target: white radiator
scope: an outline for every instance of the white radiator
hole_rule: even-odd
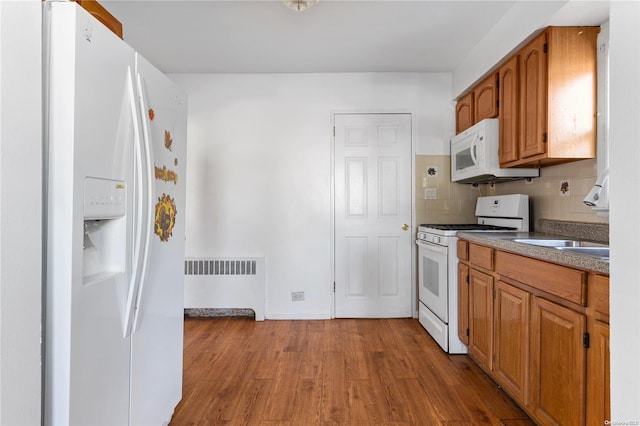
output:
[[[246,308],[252,309],[255,313],[256,321],[264,321],[265,291],[265,264],[264,257],[258,258],[189,258],[185,260],[185,309],[223,309]]]

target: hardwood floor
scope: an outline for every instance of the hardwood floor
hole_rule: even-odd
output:
[[[187,318],[185,322],[183,399],[176,409],[171,425],[464,425],[535,425],[523,411],[465,355],[446,355],[414,319],[346,319],[303,321],[272,321],[256,322],[251,318]]]

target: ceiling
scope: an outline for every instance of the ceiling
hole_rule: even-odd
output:
[[[163,71],[169,73],[261,73],[302,72],[425,72],[451,71],[463,62],[468,53],[500,20],[516,2],[512,1],[478,1],[392,0],[388,1],[366,0],[322,0],[308,10],[300,12],[293,11],[277,0],[260,0],[256,1],[234,0],[167,1],[145,0],[138,1],[102,0],[102,4],[123,24],[125,40]]]

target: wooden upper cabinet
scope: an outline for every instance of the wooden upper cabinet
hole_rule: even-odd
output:
[[[512,159],[511,146],[505,146],[509,155],[500,161],[502,167],[519,166],[540,166],[551,165],[595,157],[596,153],[596,97],[597,35],[600,27],[549,27],[517,52],[518,62],[518,110],[516,126],[518,137],[518,154],[516,159]],[[508,110],[510,106],[502,104],[500,110]],[[502,80],[501,90],[505,90],[505,84]],[[509,127],[508,132],[514,131]]]
[[[540,167],[596,157],[596,117],[597,37],[600,27],[547,27],[544,31],[534,36],[518,51],[493,70],[485,80],[474,87],[456,103],[456,135],[482,119],[498,117],[500,126],[499,159],[501,167]]]
[[[478,85],[473,91],[474,107],[474,124],[486,118],[494,118],[498,116],[498,73],[493,73]]]
[[[456,135],[462,132],[474,124],[486,118],[494,118],[498,116],[498,73],[493,73],[479,84],[471,91],[463,97],[459,99],[456,105]]]
[[[500,83],[499,94],[499,159],[500,164],[517,161],[519,157],[518,143],[519,139],[518,129],[519,97],[519,56],[515,55],[499,68],[499,79]]]
[[[120,38],[123,39],[123,30],[121,22],[117,20],[114,16],[95,0],[75,0],[77,4],[86,10],[114,33]]]
[[[596,153],[597,77],[597,38],[600,27],[549,27],[547,31],[548,54],[547,97],[547,156],[550,160],[567,158],[574,159],[595,158]]]
[[[458,101],[456,105],[456,134],[458,134],[472,126],[474,123],[474,93],[470,92]]]
[[[545,153],[547,140],[546,123],[547,85],[547,57],[546,53],[547,47],[546,32],[540,35],[521,50],[520,54],[521,62],[520,85],[520,158],[526,158]]]

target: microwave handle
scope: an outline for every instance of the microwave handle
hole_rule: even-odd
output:
[[[476,155],[476,149],[477,143],[479,139],[479,132],[476,132],[473,140],[470,147],[470,153],[472,160],[475,165],[478,165],[478,161]]]

